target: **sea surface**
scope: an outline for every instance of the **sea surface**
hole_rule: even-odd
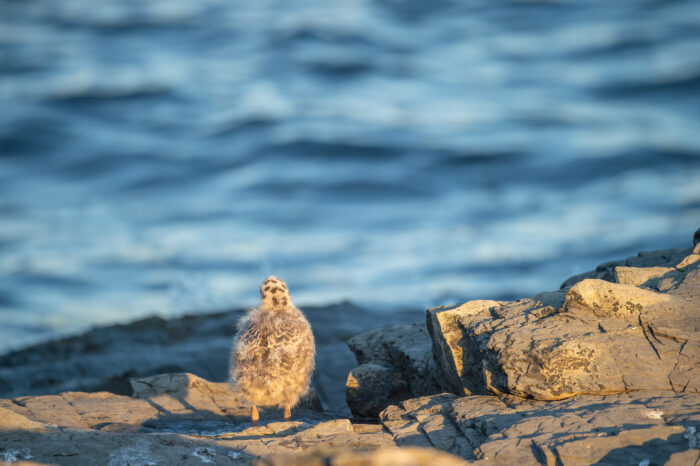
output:
[[[242,1],[192,0],[0,0],[0,352],[100,325],[152,315],[172,316],[256,304],[258,284],[270,273],[285,278],[298,305],[348,301],[389,312],[484,298],[517,298],[556,288],[568,276],[641,250],[691,246],[692,233],[700,226],[700,1],[619,1],[517,2],[425,0]]]

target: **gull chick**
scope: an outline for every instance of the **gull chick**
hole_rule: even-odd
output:
[[[264,280],[260,288],[261,298],[261,305],[249,311],[238,323],[238,332],[234,339],[230,362],[231,381],[235,390],[243,394],[251,404],[251,419],[253,425],[257,425],[259,418],[257,406],[278,406],[284,408],[284,420],[291,419],[291,409],[308,390],[314,368],[315,344],[310,324],[299,309],[292,303],[287,286],[281,279],[271,276]]]

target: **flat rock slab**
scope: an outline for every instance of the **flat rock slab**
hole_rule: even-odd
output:
[[[191,465],[200,465],[204,463],[219,464],[254,464],[255,458],[242,452],[219,446],[212,442],[173,434],[138,434],[110,433],[97,431],[64,429],[47,431],[0,431],[0,460],[8,459],[12,461],[28,460],[40,464],[72,465],[76,464],[115,465],[178,464]]]
[[[328,421],[311,424],[291,422],[287,423],[277,423],[274,428],[256,427],[237,432],[208,436],[171,433],[131,433],[68,429],[0,429],[0,458],[12,456],[16,459],[24,459],[46,464],[108,464],[113,465],[140,464],[254,464],[257,458],[278,455],[294,455],[307,452],[312,453],[359,449],[366,451],[394,445],[391,435],[383,433],[355,433],[346,418],[345,423]]]
[[[450,393],[416,398],[388,408],[381,415],[382,424],[394,435],[397,445],[420,445],[436,447],[467,459],[476,464],[532,464],[571,465],[594,464],[678,464],[684,458],[696,458],[700,444],[700,394],[676,394],[666,391],[647,391],[605,396],[588,395],[552,402],[528,400],[512,396],[472,396],[458,397]]]
[[[227,383],[210,382],[188,373],[179,373],[134,380],[134,396],[130,397],[104,392],[93,393],[69,392],[53,395],[0,400],[0,461],[32,460],[39,463],[60,464],[250,464],[258,458],[279,454],[361,449],[369,450],[395,445],[392,436],[382,430],[381,426],[358,425],[356,429],[348,419],[335,419],[312,408],[319,403],[313,395],[304,399],[302,407],[293,408],[293,421],[282,421],[282,412],[277,409],[261,409],[261,425],[252,427],[249,418],[250,406],[230,391]]]

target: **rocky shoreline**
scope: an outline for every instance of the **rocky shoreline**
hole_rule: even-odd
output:
[[[82,335],[0,356],[0,462],[35,461],[41,464],[373,464],[653,464],[700,465],[700,229],[689,248],[648,252],[600,265],[596,270],[567,279],[559,290],[511,302],[479,300],[418,313],[374,314],[349,304],[304,310],[317,333],[318,359],[314,389],[293,414],[293,422],[281,422],[277,410],[262,411],[260,427],[250,427],[245,403],[232,394],[224,380],[233,326],[241,310],[172,320],[153,319],[92,331]]]
[[[153,317],[126,324],[94,329],[84,334],[41,344],[0,356],[0,398],[10,398],[18,396],[56,394],[66,391],[107,392],[130,396],[132,392],[131,379],[165,373],[189,372],[210,381],[221,382],[227,380],[230,349],[236,323],[245,310],[240,309],[210,314],[189,315],[170,320]],[[348,349],[347,342],[352,336],[378,327],[394,325],[401,322],[423,320],[424,310],[411,310],[389,313],[373,312],[348,303],[321,307],[305,307],[304,311],[314,329],[318,351],[313,386],[327,411],[348,417],[350,413],[345,402],[344,385],[348,372],[356,363],[353,353]]]

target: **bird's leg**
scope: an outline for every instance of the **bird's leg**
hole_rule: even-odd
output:
[[[289,402],[285,402],[284,407],[284,420],[287,421],[291,419],[291,411],[290,404]]]
[[[251,421],[253,426],[257,426],[258,424],[259,418],[259,414],[257,409],[255,405],[251,405]]]

